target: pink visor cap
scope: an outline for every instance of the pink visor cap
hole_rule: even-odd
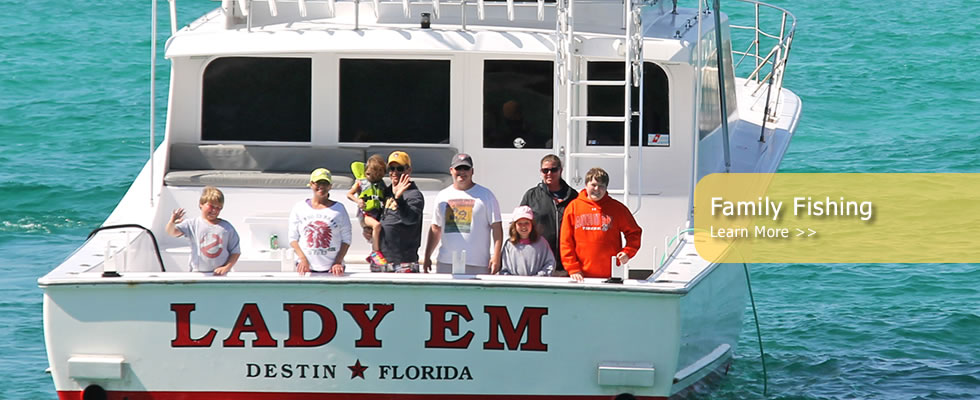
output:
[[[524,218],[528,219],[532,221],[534,220],[534,215],[532,209],[528,206],[520,206],[515,208],[512,214],[513,221],[517,221],[520,219]]]

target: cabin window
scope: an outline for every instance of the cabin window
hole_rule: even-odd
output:
[[[350,59],[341,59],[340,63],[339,136],[341,142],[370,143],[448,143],[450,131],[450,60]]]
[[[258,141],[311,142],[311,58],[301,58],[225,57],[216,59],[209,63],[205,69],[203,79],[201,139],[209,141]]]
[[[666,73],[658,65],[644,62],[644,92],[643,129],[639,131],[639,117],[633,117],[630,132],[630,145],[635,146],[642,140],[644,146],[657,146],[670,142],[663,137],[669,134],[669,110],[668,83]],[[622,116],[624,112],[624,95],[622,86],[590,86],[587,93],[588,115],[597,116]],[[588,122],[586,144],[593,146],[602,146],[623,145],[624,133],[622,122]],[[624,80],[624,64],[620,62],[588,62],[587,72],[589,80]],[[631,103],[636,110],[639,106],[639,88],[633,88]]]
[[[554,67],[552,61],[506,60],[486,60],[484,64],[483,123],[483,140],[485,148],[528,148],[539,149],[552,147]]]

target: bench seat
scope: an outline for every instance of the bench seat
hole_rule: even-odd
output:
[[[231,170],[172,170],[165,175],[164,181],[167,186],[204,186],[208,185],[222,187],[275,188],[305,188],[309,182],[309,172],[298,173]],[[349,189],[354,181],[352,176],[333,174],[333,189]]]
[[[373,146],[366,148],[358,148],[280,145],[172,143],[170,147],[169,167],[164,179],[165,184],[171,186],[202,186],[264,188],[305,188],[308,183],[310,172],[321,167],[329,169],[333,176],[333,188],[345,190],[353,186],[354,180],[350,168],[352,161],[366,161],[367,156],[378,154],[385,158],[394,150],[404,150],[412,157],[413,179],[421,190],[440,190],[452,184],[449,166],[456,149],[449,147]]]

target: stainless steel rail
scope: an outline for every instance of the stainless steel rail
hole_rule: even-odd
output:
[[[749,4],[754,10],[754,26],[729,25],[733,30],[733,55],[742,56],[735,63],[736,74],[740,65],[748,58],[754,62],[754,69],[746,77],[746,85],[755,84],[754,95],[763,89],[768,90],[765,108],[766,119],[770,121],[775,120],[783,79],[796,29],[796,17],[784,8],[752,0],[739,0],[739,2]],[[749,31],[752,38],[744,50],[738,50],[734,42],[736,38],[735,30]],[[762,43],[767,40],[776,42],[771,48],[763,47]],[[771,25],[761,26],[765,24],[775,24],[775,20],[780,22],[778,30],[773,30]],[[731,10],[732,6],[727,7]]]

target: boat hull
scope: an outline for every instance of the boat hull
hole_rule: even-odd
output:
[[[298,279],[288,274],[188,279],[170,274],[166,280],[130,276],[117,280],[45,285],[44,305],[46,342],[55,385],[62,399],[81,398],[83,390],[105,390],[107,398],[185,399],[227,397],[252,399],[291,398],[298,399],[373,398],[396,399],[437,398],[491,399],[522,398],[611,398],[625,392],[641,398],[667,398],[691,385],[732,356],[729,350],[677,383],[677,371],[695,364],[720,346],[733,350],[745,302],[731,302],[744,296],[728,265],[708,269],[691,290],[670,292],[643,288],[653,284],[635,281],[616,291],[608,284],[571,285],[558,278],[482,282],[472,279],[384,279],[392,274],[361,274],[367,277]],[[719,321],[718,312],[739,318]],[[699,308],[703,318],[688,315]]]

